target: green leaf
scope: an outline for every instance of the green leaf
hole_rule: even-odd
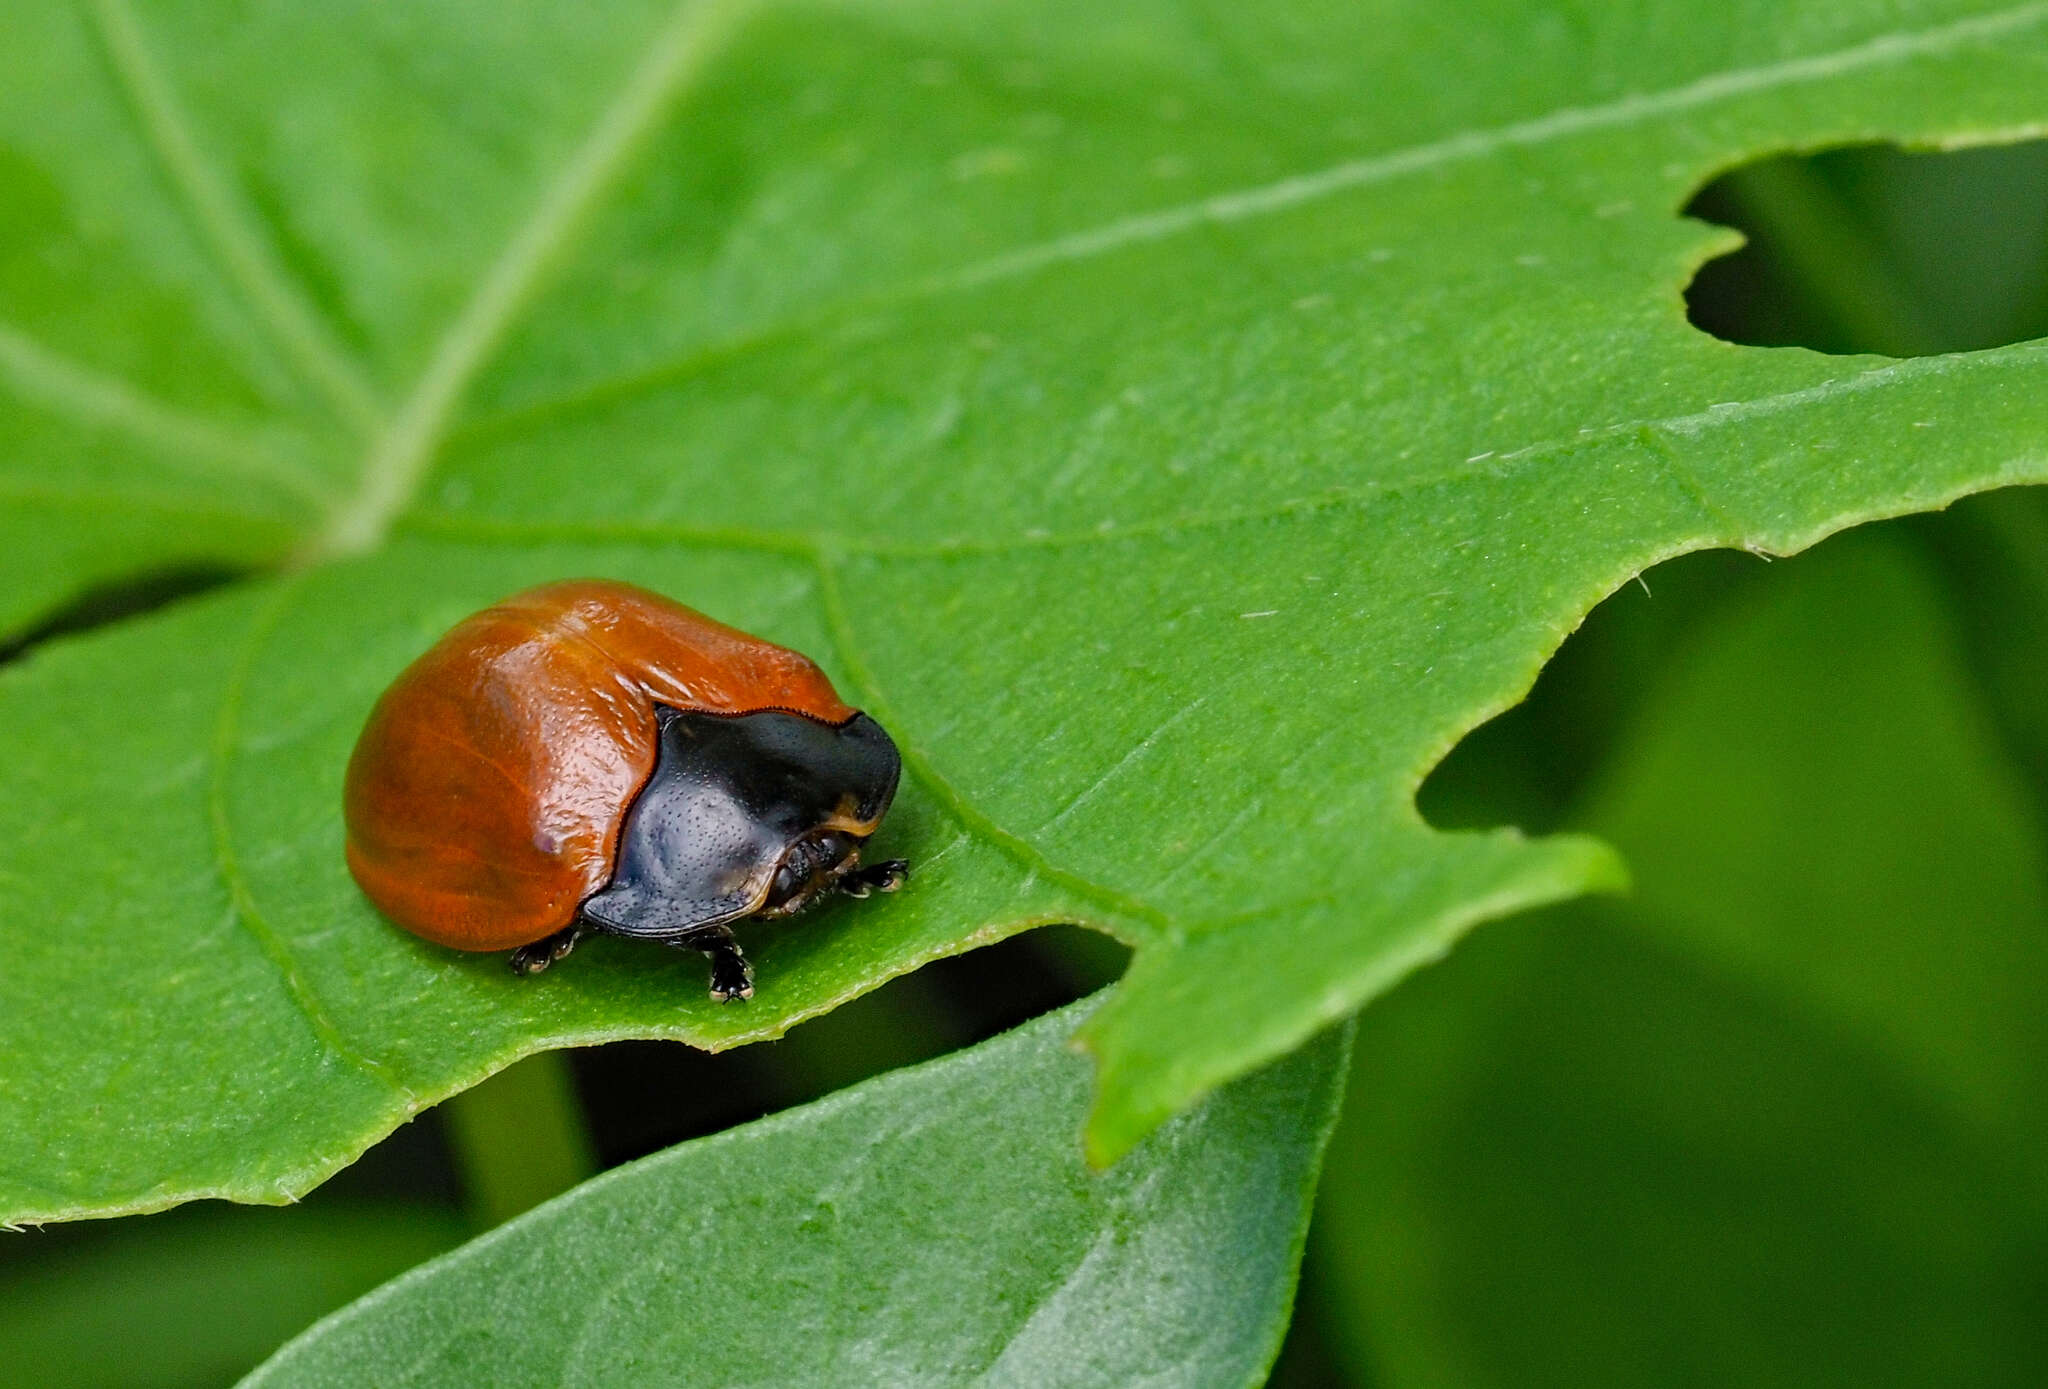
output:
[[[1325,1322],[1356,1372],[1376,1384],[1565,1385],[1600,1380],[1801,1385],[2040,1384],[2048,1364],[2037,1311],[2048,1246],[2048,1188],[2038,1159],[2048,1120],[2048,829],[1987,713],[1956,633],[1958,610],[1909,534],[1893,528],[1846,537],[1772,572],[1685,640],[1579,817],[1621,845],[1639,874],[1631,902],[1555,908],[1532,927],[1490,932],[1370,1014],[1319,1208],[1316,1266],[1333,1292]]]
[[[1161,1130],[1107,1177],[1088,1171],[1072,1138],[1088,1103],[1088,1066],[1063,1045],[1086,1002],[959,1054],[873,1080],[796,1110],[694,1141],[607,1174],[359,1300],[281,1350],[248,1384],[642,1384],[702,1379],[783,1385],[984,1381],[1025,1385],[1258,1384],[1285,1327],[1322,1146],[1334,1119],[1349,1054],[1348,1027],[1219,1093]]]
[[[58,1251],[21,1246],[44,1237],[15,1235],[0,1256],[0,1336],[12,1381],[60,1389],[211,1389],[247,1373],[287,1338],[383,1281],[460,1243],[467,1231],[448,1211],[417,1204],[355,1202],[277,1210],[195,1206],[155,1219],[91,1228],[91,1238],[66,1238]]]
[[[637,1035],[722,1047],[773,1035],[920,963],[1048,920],[1084,921],[1136,946],[1134,966],[1083,1037],[1101,1064],[1088,1151],[1106,1162],[1169,1114],[1357,1008],[1480,919],[1618,881],[1613,856],[1588,840],[1432,832],[1413,811],[1415,784],[1461,733],[1509,703],[1597,598],[1655,559],[1710,545],[1790,551],[1844,525],[2047,473],[2040,345],[1902,362],[1730,348],[1684,322],[1681,283],[1731,236],[1675,215],[1703,179],[1752,154],[1857,139],[1960,143],[2041,128],[2048,6],[1869,1],[1741,14],[1682,5],[1474,6],[1451,28],[1427,5],[946,2],[273,6],[229,18],[210,5],[34,2],[10,10],[0,64],[1,617],[19,621],[85,584],[177,561],[290,566],[204,603],[50,648],[0,679],[0,720],[15,741],[0,802],[0,1043],[23,1062],[0,1093],[0,1214],[43,1219],[147,1209],[206,1194],[275,1201],[304,1190],[409,1115],[534,1049]],[[764,984],[750,1006],[720,1010],[664,955],[602,946],[540,982],[417,944],[376,919],[342,871],[336,787],[349,744],[378,688],[452,619],[521,585],[579,573],[634,579],[816,656],[904,745],[908,783],[880,847],[919,866],[907,895],[750,938]]]

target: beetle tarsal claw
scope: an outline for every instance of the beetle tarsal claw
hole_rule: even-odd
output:
[[[565,957],[573,950],[583,934],[581,926],[571,926],[513,950],[509,963],[515,974],[529,976],[542,972]]]
[[[754,993],[753,983],[750,976],[735,983],[729,980],[722,982],[714,981],[711,986],[709,992],[713,1001],[721,1003],[751,999]]]
[[[698,945],[711,960],[710,996],[715,1002],[724,1003],[751,998],[754,991],[752,969],[728,934],[711,937]]]
[[[907,879],[909,866],[906,860],[891,860],[862,867],[842,878],[837,885],[842,894],[856,898],[865,898],[873,891],[894,892],[900,889]]]

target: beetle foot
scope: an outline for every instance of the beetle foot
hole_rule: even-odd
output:
[[[707,957],[711,967],[710,997],[719,1004],[753,997],[753,972],[728,927],[718,926],[699,931],[674,943],[697,950]]]
[[[753,997],[754,991],[751,979],[744,979],[734,982],[730,981],[723,983],[714,978],[709,991],[712,1001],[720,1003],[726,1003],[736,1000],[747,1000]]]
[[[567,956],[585,933],[581,927],[572,926],[514,950],[508,963],[514,973],[524,977],[538,974]]]
[[[710,994],[713,1001],[722,1003],[750,999],[754,992],[751,967],[735,948],[730,953],[722,952],[713,955]]]
[[[839,890],[846,895],[856,898],[865,898],[872,892],[895,892],[904,885],[910,871],[907,860],[898,859],[885,861],[862,867],[840,879],[838,885]]]

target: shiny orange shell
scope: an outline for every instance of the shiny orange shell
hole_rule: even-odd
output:
[[[385,915],[421,937],[456,948],[488,952],[528,944],[572,923],[580,904],[612,877],[619,831],[630,804],[653,772],[657,757],[656,702],[679,710],[734,714],[781,708],[837,725],[854,716],[813,661],[645,590],[609,580],[571,580],[526,590],[462,621],[402,673],[375,705],[350,759],[344,795],[348,866],[359,885]]]

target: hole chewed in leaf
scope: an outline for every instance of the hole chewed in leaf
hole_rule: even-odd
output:
[[[1573,813],[1642,699],[1690,632],[1730,602],[1770,582],[1775,569],[1740,551],[1710,549],[1663,563],[1609,595],[1561,646],[1524,700],[1470,732],[1431,772],[1417,793],[1417,805],[1431,825],[1444,830],[1469,830],[1512,824],[1530,833],[1549,834],[1573,827]]]
[[[2048,579],[2040,554],[2048,534],[2048,487],[2012,487],[1967,498],[1940,512],[1860,526],[1774,564],[1739,550],[1702,550],[1662,563],[1612,592],[1560,646],[1524,699],[1471,731],[1433,768],[1417,792],[1417,807],[1435,828],[1452,831],[1514,826],[1533,835],[1602,828],[1585,814],[1655,692],[1711,669],[1689,654],[1707,630],[1746,609],[1757,609],[1854,564],[1857,555],[1876,550],[1911,568],[1943,600],[1944,640],[1968,677],[1983,729],[2006,754],[2041,805],[2048,806],[2048,738],[2038,717],[2048,618],[2039,618]],[[1925,713],[1905,698],[1886,714],[1903,738],[1919,730]],[[1856,612],[1845,605],[1819,627],[1848,621]]]
[[[1909,151],[1894,145],[1856,145],[1809,155],[1780,155],[1746,164],[1713,180],[1685,207],[1689,215],[1743,231],[1748,244],[1703,266],[1685,293],[1692,324],[1726,341],[1755,346],[1801,346],[1832,354],[1872,353],[1905,358],[1986,349],[2048,336],[2048,139],[1951,151]]]
[[[1688,215],[1741,229],[1748,243],[1702,267],[1685,294],[1692,323],[1725,340],[1750,346],[1802,346],[1824,352],[1915,356],[1984,349],[2048,336],[2048,139],[1951,151],[1910,151],[1883,143],[1756,160],[1709,182],[1687,206]],[[1534,833],[1563,829],[1632,710],[1685,635],[1736,596],[1760,590],[1815,559],[1768,568],[1735,551],[1711,551],[1670,560],[1611,594],[1552,658],[1526,700],[1470,733],[1427,778],[1417,797],[1426,819],[1444,830],[1514,824]],[[2030,488],[1970,501],[1913,529],[1937,555],[2025,553],[2039,531],[2039,494]],[[2031,693],[2026,664],[2010,662],[2002,685]],[[2000,614],[2029,610],[2001,590]],[[1957,561],[1961,578],[1976,581],[1972,567]]]

